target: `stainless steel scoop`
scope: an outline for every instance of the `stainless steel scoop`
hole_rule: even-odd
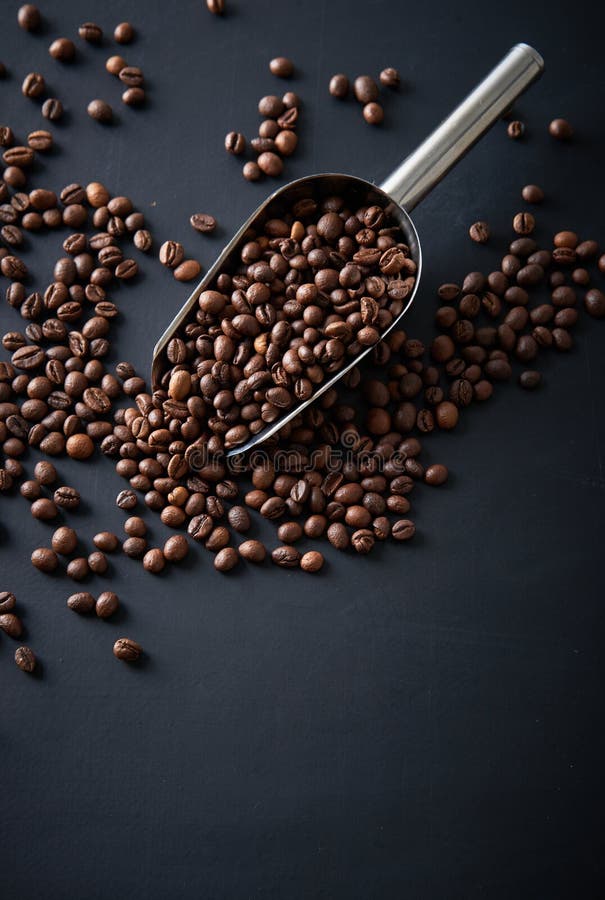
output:
[[[268,219],[281,217],[299,200],[310,197],[319,201],[329,196],[346,194],[348,205],[381,205],[398,222],[417,266],[415,286],[404,308],[381,337],[396,327],[412,303],[419,285],[422,268],[422,257],[419,237],[409,214],[415,207],[543,71],[544,62],[540,54],[529,45],[521,43],[513,47],[502,60],[466,98],[392,174],[379,187],[360,178],[341,174],[319,174],[299,179],[282,187],[271,195],[248,219],[225,248],[165,331],[154,348],[152,366],[152,383],[155,390],[159,387],[165,364],[164,353],[167,344],[187,319],[202,292],[207,289],[222,270],[238,264],[238,250],[247,231],[263,225]],[[329,379],[317,387],[310,398],[289,410],[246,443],[230,450],[227,456],[244,453],[273,435],[330,388],[373,348],[369,346],[353,358]]]

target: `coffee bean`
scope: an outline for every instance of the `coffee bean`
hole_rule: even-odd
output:
[[[541,382],[541,377],[540,373],[534,370],[526,370],[521,373],[519,377],[519,383],[524,389],[533,390],[539,386]]]
[[[271,177],[279,177],[283,170],[283,162],[277,154],[270,152],[265,152],[260,154],[257,160],[257,164],[260,170],[265,174]]]
[[[103,552],[99,551],[90,553],[87,559],[88,566],[91,571],[96,574],[104,574],[108,568],[108,562]]]
[[[535,225],[535,218],[529,213],[522,212],[515,215],[513,222],[513,230],[518,234],[523,235],[527,235],[533,232]]]
[[[68,486],[63,486],[56,489],[52,498],[58,507],[71,510],[77,509],[80,503],[80,493],[75,489]]]
[[[584,299],[584,304],[586,311],[590,315],[595,318],[603,318],[605,315],[605,293],[597,289],[592,289],[586,292]]]
[[[544,192],[538,185],[528,184],[522,190],[522,197],[525,202],[533,204],[539,204],[543,202],[544,198]]]
[[[567,120],[560,118],[558,118],[551,121],[548,127],[549,134],[558,140],[567,141],[571,139],[573,135],[573,128]]]
[[[161,263],[167,267],[174,268],[180,264],[184,257],[184,248],[179,242],[173,241],[166,241],[161,245],[159,252],[159,258]]]
[[[239,545],[238,550],[239,554],[245,559],[250,562],[258,564],[263,562],[266,557],[266,550],[263,544],[257,540],[248,540]]]
[[[374,548],[375,538],[373,531],[363,528],[354,532],[351,538],[351,545],[358,554],[367,555]]]
[[[410,519],[400,519],[393,524],[391,532],[393,538],[398,541],[406,541],[411,539],[415,533],[415,525]]]
[[[39,29],[41,22],[41,15],[38,8],[32,4],[24,4],[19,8],[17,17],[19,26],[23,29],[31,32]]]
[[[51,149],[53,145],[53,138],[50,132],[43,130],[32,131],[28,136],[27,141],[29,148],[39,152],[45,152]]]
[[[375,125],[381,124],[384,118],[384,111],[381,105],[375,102],[371,102],[364,105],[363,110],[363,115],[364,119],[368,124]]]
[[[186,538],[182,535],[174,535],[167,539],[163,549],[164,557],[171,562],[178,562],[183,560],[187,555],[189,551],[189,545]]]
[[[126,89],[122,94],[121,100],[125,105],[132,106],[139,106],[143,105],[146,99],[146,94],[143,88],[138,86],[134,86]]]
[[[23,630],[21,621],[18,616],[10,612],[8,613],[0,614],[0,630],[4,631],[9,636],[16,639],[21,636]]]
[[[175,268],[173,270],[173,275],[176,280],[182,282],[190,281],[198,277],[201,271],[201,265],[196,260],[186,259]]]
[[[47,98],[42,105],[42,115],[47,119],[51,121],[56,121],[60,120],[63,114],[63,105],[59,99],[55,98]]]
[[[118,546],[118,539],[116,535],[108,531],[104,531],[96,534],[93,538],[94,545],[100,550],[104,552],[114,552]]]
[[[166,561],[162,550],[158,548],[152,548],[146,552],[143,558],[143,566],[145,570],[154,574],[158,574],[164,570]]]
[[[525,126],[521,121],[517,120],[512,120],[509,124],[507,128],[507,133],[510,139],[516,140],[524,136],[525,130]]]
[[[283,568],[298,568],[301,555],[294,547],[285,545],[274,549],[271,554],[272,561],[277,565]]]
[[[317,551],[308,551],[300,558],[300,567],[304,572],[314,573],[319,571],[323,567],[324,561],[323,555]]]
[[[381,71],[379,78],[380,82],[383,86],[389,87],[394,89],[400,87],[400,76],[398,70],[392,67],[387,67]]]
[[[365,105],[378,99],[378,88],[374,80],[369,75],[360,75],[355,80],[353,86],[355,97],[359,103]]]
[[[23,671],[29,673],[33,672],[36,666],[36,658],[34,652],[29,647],[24,645],[17,648],[15,651],[14,657],[16,665]]]
[[[126,68],[127,64],[125,60],[121,56],[117,55],[113,55],[106,60],[105,67],[107,72],[117,77],[122,69]]]
[[[66,570],[67,575],[75,581],[79,581],[83,580],[88,576],[90,571],[87,559],[84,557],[79,557],[71,560],[68,564]]]
[[[469,228],[469,235],[472,240],[477,243],[485,243],[489,240],[490,232],[489,225],[485,222],[481,221],[477,221]]]
[[[232,131],[227,134],[225,138],[225,148],[227,152],[233,155],[240,155],[245,152],[246,146],[246,141],[244,135],[238,132],[234,132]]]
[[[142,71],[139,67],[131,66],[125,66],[118,74],[120,81],[131,88],[136,87],[140,88],[144,83],[144,77]]]
[[[291,60],[285,57],[276,57],[270,61],[269,66],[271,73],[276,76],[282,78],[288,78],[292,76],[294,70],[294,66]]]
[[[13,592],[7,591],[0,591],[0,614],[4,614],[10,612],[15,608],[16,602],[16,598]]]
[[[49,53],[54,59],[64,62],[73,60],[75,53],[75,45],[69,38],[58,38],[52,42],[49,48]]]
[[[57,517],[58,511],[54,502],[47,498],[42,497],[32,502],[30,509],[31,513],[34,518],[43,521],[50,521]]]
[[[140,644],[129,638],[123,637],[115,641],[113,648],[113,653],[115,657],[123,661],[130,662],[137,662],[141,657],[143,653],[143,650]]]
[[[36,568],[45,573],[51,573],[55,571],[58,565],[58,558],[56,554],[52,549],[40,547],[34,550],[31,556],[31,562]]]
[[[190,218],[190,225],[197,231],[204,233],[211,233],[215,231],[216,227],[216,219],[211,215],[203,213],[195,213]]]
[[[88,458],[94,453],[94,444],[88,435],[84,434],[74,434],[67,439],[66,444],[66,451],[71,458],[78,460],[83,460]]]
[[[71,528],[67,526],[62,526],[55,531],[52,537],[52,549],[57,553],[63,555],[70,555],[76,548],[78,541],[76,532]]]
[[[113,35],[116,42],[120,44],[130,44],[134,38],[135,34],[133,26],[127,22],[122,22],[115,27]]]
[[[22,91],[23,95],[31,99],[34,99],[40,96],[45,90],[45,79],[40,73],[32,72],[25,76],[25,78],[22,84]]]
[[[449,475],[448,470],[443,464],[433,464],[427,468],[424,475],[424,479],[427,484],[435,486],[444,484],[447,480]]]
[[[115,614],[119,607],[119,599],[117,594],[111,591],[103,591],[98,597],[95,603],[95,612],[98,617],[103,619],[108,618]]]
[[[104,123],[110,123],[113,118],[113,112],[111,106],[105,101],[99,99],[95,99],[90,102],[87,107],[87,111],[89,116],[99,122]]]
[[[79,26],[78,31],[80,38],[90,43],[95,44],[101,43],[103,36],[102,29],[97,24],[90,22],[86,22]]]
[[[332,96],[341,99],[345,98],[349,92],[349,80],[345,74],[336,74],[330,79],[329,86],[329,91]]]
[[[256,162],[250,161],[244,165],[243,170],[243,175],[246,180],[251,181],[256,181],[260,179],[262,175],[261,169]]]

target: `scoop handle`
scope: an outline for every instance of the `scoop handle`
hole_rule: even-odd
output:
[[[514,46],[499,63],[462,102],[425,140],[421,145],[396,168],[380,187],[409,213],[416,206],[532,83],[540,76],[544,68],[544,60],[536,50],[527,44],[521,43]]]

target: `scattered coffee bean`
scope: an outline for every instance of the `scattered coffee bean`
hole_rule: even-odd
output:
[[[154,574],[158,574],[164,570],[166,561],[162,550],[158,548],[153,548],[146,552],[143,559],[143,566],[145,570]]]
[[[248,161],[243,167],[243,175],[246,180],[251,181],[256,181],[260,179],[262,175],[261,169],[257,163],[252,161]]]
[[[108,568],[108,562],[103,552],[98,550],[89,554],[87,559],[89,570],[96,574],[104,574]]]
[[[52,549],[42,547],[34,550],[31,556],[31,562],[36,568],[45,573],[51,573],[55,571],[58,565],[58,558],[56,554]]]
[[[103,619],[108,618],[115,614],[119,607],[119,599],[117,594],[111,591],[103,591],[98,597],[95,603],[95,612],[98,617]]]
[[[586,292],[584,299],[584,305],[587,313],[595,318],[601,318],[605,317],[605,293],[597,289],[592,289]]]
[[[190,218],[190,223],[194,230],[203,233],[211,233],[215,231],[216,227],[216,219],[211,215],[203,213],[195,213]]]
[[[114,552],[118,546],[118,539],[116,535],[108,531],[104,531],[96,534],[93,538],[93,542],[96,548],[106,553],[109,552]]]
[[[164,545],[163,552],[165,559],[171,562],[180,562],[188,555],[189,549],[189,545],[187,540],[184,535],[174,535],[167,539]]]
[[[558,140],[567,141],[571,139],[573,135],[573,128],[567,120],[560,118],[558,118],[551,121],[548,127],[549,134]]]
[[[113,112],[111,106],[106,102],[99,99],[95,99],[90,102],[87,107],[88,115],[95,120],[102,123],[110,123],[113,118]]]
[[[141,658],[143,651],[141,645],[129,638],[123,637],[115,641],[113,648],[113,653],[115,657],[123,661],[130,662],[136,662]]]
[[[525,202],[532,204],[539,204],[543,202],[544,198],[544,191],[538,185],[530,184],[522,188],[522,197]]]
[[[62,526],[55,531],[52,537],[52,548],[57,554],[66,555],[73,553],[76,548],[78,540],[76,532],[71,528],[67,526]]]
[[[507,129],[507,133],[510,138],[514,140],[520,139],[524,135],[525,131],[525,126],[522,121],[516,120],[512,120],[508,125]]]
[[[239,556],[236,550],[232,547],[225,547],[216,554],[214,561],[214,566],[217,571],[225,573],[232,570],[237,564],[239,560]]]
[[[80,504],[80,494],[76,489],[68,486],[61,486],[55,490],[53,497],[54,502],[58,507],[71,510],[77,509]]]
[[[27,74],[22,84],[22,91],[23,95],[31,99],[38,98],[45,90],[45,78],[39,73],[33,72]]]
[[[363,117],[368,124],[375,125],[381,124],[384,118],[384,111],[381,105],[375,102],[370,102],[365,105],[363,109]]]
[[[198,277],[201,271],[201,265],[196,260],[186,259],[173,269],[173,275],[176,280],[182,282],[190,281]]]
[[[35,31],[40,27],[41,21],[41,15],[39,10],[34,4],[24,4],[19,8],[17,17],[19,26],[23,29],[30,32]]]
[[[374,80],[369,75],[361,75],[356,78],[353,85],[354,95],[358,102],[364,105],[376,101],[379,95],[378,88]]]
[[[63,106],[60,100],[56,98],[47,98],[42,105],[42,115],[50,121],[56,121],[60,120],[63,114]]]
[[[490,234],[489,225],[483,221],[477,221],[469,228],[469,236],[474,242],[483,244],[488,241]]]
[[[349,93],[349,80],[347,76],[343,74],[337,74],[331,77],[329,84],[329,91],[332,96],[343,100]]]
[[[323,567],[324,561],[323,555],[318,551],[309,551],[302,555],[300,562],[300,567],[303,571],[311,573],[317,572]]]
[[[115,27],[113,35],[116,42],[120,44],[128,44],[133,41],[135,34],[133,26],[127,22],[122,22]]]
[[[232,131],[227,134],[225,138],[225,148],[227,152],[233,155],[240,155],[244,153],[246,148],[246,140],[243,134]]]
[[[66,570],[67,575],[74,580],[79,581],[83,580],[88,576],[90,571],[87,559],[84,557],[79,557],[71,560],[68,564]]]
[[[14,657],[16,665],[23,671],[29,673],[33,672],[36,666],[36,658],[34,652],[27,646],[24,645],[17,648],[15,651]]]
[[[88,43],[97,44],[101,43],[103,36],[102,28],[94,23],[88,22],[79,26],[78,31],[80,38],[88,42]]]
[[[16,639],[21,636],[23,630],[21,621],[18,616],[11,612],[0,614],[0,630],[4,631],[9,636]]]
[[[16,598],[13,592],[7,591],[0,591],[0,614],[4,614],[10,612],[15,608],[16,604]]]
[[[270,61],[269,66],[271,73],[276,76],[282,78],[288,78],[292,76],[294,70],[294,66],[291,60],[285,57],[276,57]]]
[[[58,61],[65,62],[73,60],[76,51],[75,44],[69,38],[58,38],[52,42],[49,48],[49,55]]]
[[[88,592],[76,592],[68,597],[67,601],[67,605],[71,610],[80,614],[87,614],[91,613],[95,606],[95,600],[92,594]]]
[[[400,75],[397,69],[392,67],[387,67],[381,71],[379,78],[381,85],[392,88],[398,88],[400,85]]]

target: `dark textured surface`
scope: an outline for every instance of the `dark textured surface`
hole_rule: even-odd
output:
[[[544,360],[546,385],[537,397],[504,387],[486,408],[471,411],[455,434],[432,438],[427,454],[451,467],[453,478],[445,489],[420,491],[414,503],[419,533],[412,546],[382,548],[371,558],[350,560],[331,553],[321,578],[262,569],[220,577],[204,551],[156,579],[125,558],[112,559],[112,584],[124,600],[119,621],[83,620],[64,607],[72,583],[33,572],[27,559],[34,545],[48,542],[49,528],[31,519],[24,500],[1,497],[0,588],[16,591],[30,642],[42,662],[40,677],[27,677],[12,663],[13,642],[0,634],[2,705],[1,895],[5,898],[301,898],[590,898],[602,895],[602,706],[605,332],[603,324],[583,320],[574,352]],[[0,119],[22,135],[43,124],[37,105],[20,97],[20,82],[29,69],[42,71],[69,111],[55,131],[59,146],[35,177],[47,187],[98,178],[117,193],[129,193],[147,216],[158,240],[180,238],[205,264],[270,186],[243,184],[237,162],[222,151],[223,135],[233,127],[252,134],[258,97],[287,87],[267,73],[270,56],[289,53],[300,68],[291,86],[304,97],[300,153],[286,166],[289,178],[320,170],[343,170],[380,180],[513,43],[534,42],[547,59],[547,75],[519,105],[529,138],[513,145],[501,122],[415,214],[427,258],[425,273],[408,331],[430,340],[436,286],[473,268],[490,269],[500,257],[523,183],[538,181],[550,197],[539,214],[541,236],[566,226],[603,241],[603,16],[581,4],[508,5],[369,2],[236,2],[224,21],[210,16],[201,0],[169,4],[63,0],[48,9],[47,33],[33,37],[16,28],[16,4],[1,0],[0,56],[12,73],[0,86]],[[114,356],[147,368],[153,342],[188,293],[151,259],[137,284],[115,291],[124,313]],[[409,87],[387,98],[385,127],[371,131],[354,102],[340,104],[327,96],[327,81],[334,71],[377,73],[384,65],[397,65]],[[123,516],[112,504],[121,482],[105,459],[92,466],[60,461],[61,479],[82,489],[87,506],[71,519],[88,543],[97,526],[119,528]],[[73,35],[81,19],[97,20],[107,31],[126,17],[138,27],[137,41],[123,50],[82,46],[77,64],[60,66],[45,51],[54,35]],[[142,66],[150,82],[148,110],[121,107],[118,84],[102,68],[110,51]],[[112,658],[111,645],[123,633],[140,641],[149,653],[146,666],[131,669]],[[45,281],[61,237],[33,240],[27,263]],[[85,105],[95,96],[113,103],[121,122],[107,129],[86,118]],[[573,146],[553,144],[544,128],[556,114],[570,117],[578,133]],[[200,237],[187,224],[194,211],[212,212],[222,223],[216,238]],[[495,236],[491,246],[472,246],[465,229],[479,216],[490,220]],[[0,318],[4,330],[20,321],[3,303]],[[90,590],[102,591],[109,579],[94,579]],[[154,519],[154,538],[166,535]]]

